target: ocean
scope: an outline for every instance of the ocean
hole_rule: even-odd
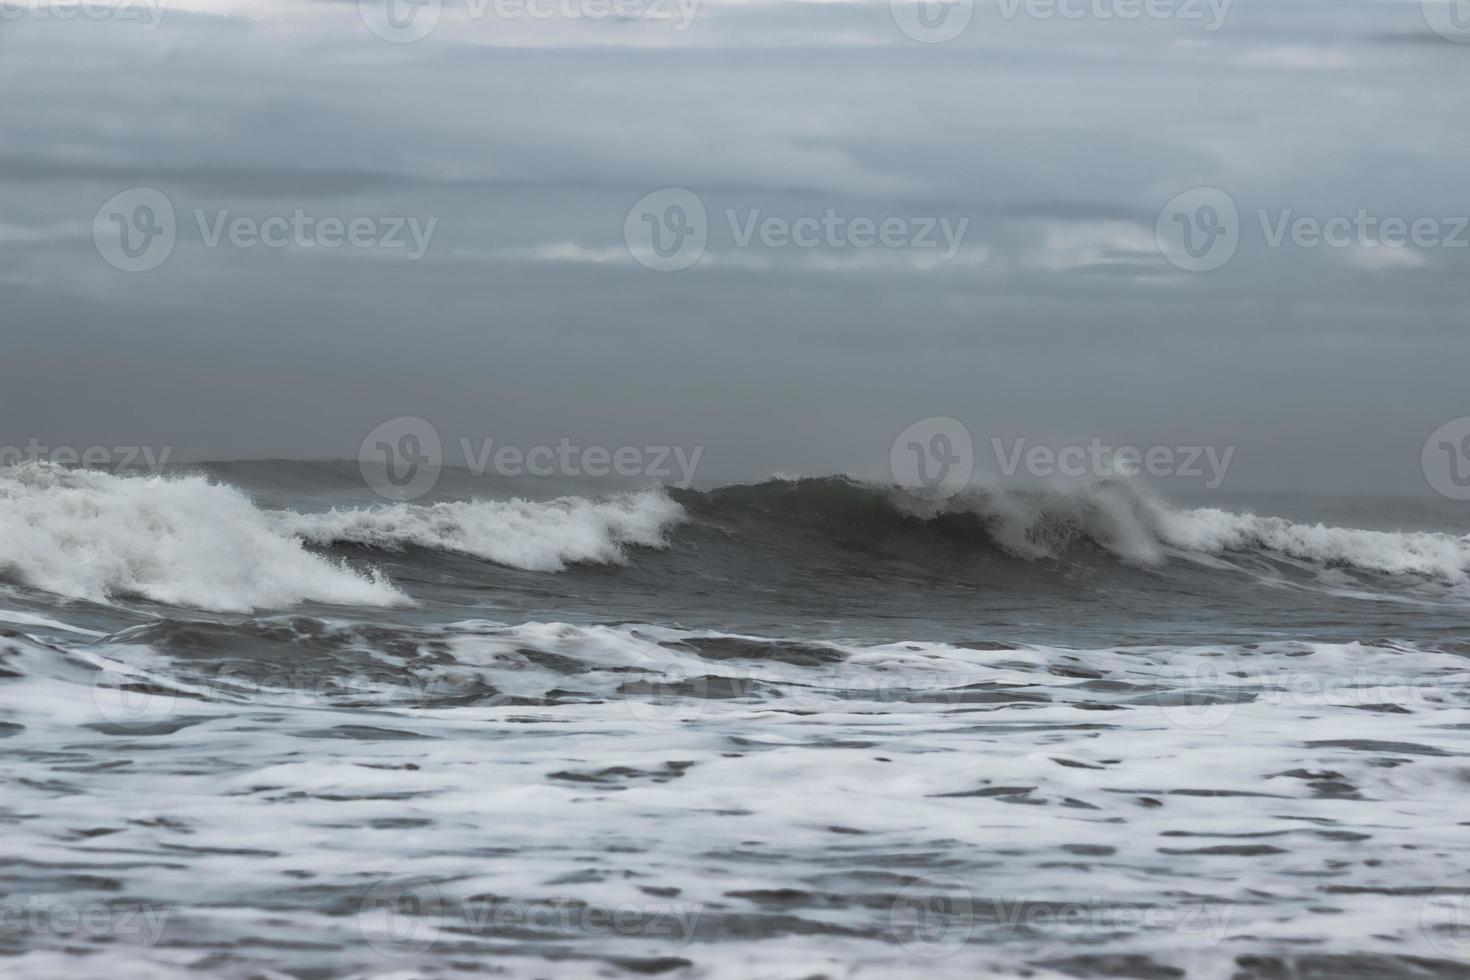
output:
[[[699,488],[519,485],[447,470],[433,494],[407,504],[377,501],[352,462],[260,462],[178,466],[159,476],[22,465],[0,469],[0,810],[7,855],[0,869],[0,974],[19,977],[450,977],[491,970],[507,977],[1470,977],[1469,705],[1467,513],[1452,501],[1274,496],[1164,499],[1122,478],[1069,487],[976,487],[939,502],[846,475]]]

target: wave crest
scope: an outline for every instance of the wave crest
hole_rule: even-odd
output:
[[[1295,523],[1282,518],[1204,508],[1174,508],[1126,480],[1110,479],[1072,488],[1025,488],[974,487],[938,502],[921,499],[894,487],[866,483],[847,477],[773,479],[760,484],[722,488],[704,496],[704,503],[714,514],[756,513],[823,526],[861,537],[920,529],[952,541],[968,541],[1025,559],[1058,558],[1075,549],[1091,547],[1121,560],[1154,566],[1172,557],[1195,555],[1225,556],[1251,554],[1389,575],[1413,574],[1463,583],[1470,567],[1470,538],[1436,532],[1379,531]]]
[[[77,599],[102,601],[135,595],[160,603],[219,612],[240,612],[292,606],[305,601],[376,606],[405,604],[409,600],[377,573],[361,574],[344,563],[307,552],[301,541],[280,530],[243,492],[198,476],[118,476],[96,471],[66,469],[37,462],[0,469],[0,571],[34,588]]]
[[[1160,534],[1168,544],[1181,550],[1214,554],[1238,552],[1266,552],[1319,564],[1394,575],[1417,574],[1460,582],[1466,580],[1466,568],[1470,566],[1470,539],[1438,532],[1379,531],[1292,523],[1284,519],[1201,508],[1181,511],[1162,511],[1159,521]]]
[[[668,529],[684,519],[683,507],[660,491],[644,491],[600,499],[568,497],[546,502],[482,500],[417,505],[401,504],[376,509],[336,510],[318,514],[283,513],[280,524],[291,533],[317,545],[352,544],[397,552],[411,546],[463,554],[523,570],[555,572],[575,563],[618,564],[626,559],[626,546],[665,548]]]

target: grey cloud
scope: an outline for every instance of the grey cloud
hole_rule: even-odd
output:
[[[1461,191],[1470,133],[1455,125],[1468,64],[1457,47],[1382,40],[1423,35],[1391,4],[1299,5],[1234,5],[1226,28],[1211,36],[1173,26],[1003,23],[981,10],[973,30],[952,45],[920,45],[895,30],[885,4],[738,6],[707,0],[693,30],[677,37],[641,26],[444,24],[429,41],[398,47],[373,40],[340,5],[305,5],[289,31],[258,21],[169,15],[151,35],[108,24],[82,34],[24,22],[0,39],[0,124],[18,147],[0,159],[0,256],[7,357],[1,441],[175,444],[183,456],[351,455],[364,432],[396,413],[428,416],[452,439],[671,441],[708,446],[701,473],[733,480],[767,473],[873,469],[908,422],[940,413],[965,419],[982,443],[991,436],[1237,444],[1231,487],[1420,493],[1419,444],[1438,423],[1463,413],[1465,254],[1425,249],[1422,263],[1362,267],[1340,251],[1267,249],[1253,231],[1222,270],[1182,273],[1148,247],[1161,206],[1195,185],[1226,188],[1249,224],[1256,207],[1429,216],[1466,209]],[[726,207],[773,214],[930,215],[969,219],[959,264],[930,266],[853,251],[737,250],[717,215]],[[440,219],[424,259],[348,250],[204,248],[193,209],[263,218],[298,208],[317,216],[414,215]],[[714,218],[706,260],[681,273],[648,272],[624,254],[623,220],[638,197],[668,184],[697,190]],[[105,198],[132,185],[164,189],[181,217],[176,251],[156,271],[129,275],[105,265],[90,242],[91,219]],[[1255,52],[1304,47],[1331,50],[1347,67],[1305,70]]]

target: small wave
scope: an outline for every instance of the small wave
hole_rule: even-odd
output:
[[[408,599],[378,574],[361,574],[344,563],[307,552],[301,541],[282,531],[239,490],[198,477],[122,476],[29,463],[0,469],[0,571],[28,586],[71,598],[98,601],[137,596],[161,603],[219,612],[249,612],[256,609],[288,607],[305,601],[374,606],[404,604]]]
[[[331,511],[317,514],[282,513],[278,522],[285,531],[317,545],[349,544],[394,551],[418,547],[463,554],[523,570],[555,572],[576,563],[619,564],[626,559],[626,546],[664,548],[668,529],[684,519],[683,507],[660,491],[642,491],[601,499],[570,497],[538,503],[522,499],[445,502],[428,505],[399,504],[381,508]]]

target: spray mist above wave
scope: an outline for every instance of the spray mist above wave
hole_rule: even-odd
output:
[[[849,477],[773,479],[760,484],[721,488],[704,495],[704,505],[713,513],[760,512],[862,535],[901,530],[909,521],[951,540],[968,539],[1023,559],[1059,558],[1077,547],[1093,547],[1124,561],[1156,566],[1172,557],[1256,554],[1388,575],[1412,574],[1464,583],[1470,564],[1470,538],[1439,532],[1379,531],[1294,523],[1282,518],[1204,508],[1173,508],[1127,480],[1111,479],[1075,487],[1009,488],[979,485],[939,501],[924,500],[894,487],[863,482]]]
[[[200,477],[122,476],[29,463],[0,470],[0,571],[31,587],[71,598],[99,601],[135,596],[161,603],[219,612],[242,612],[291,606],[305,601],[372,606],[404,605],[409,599],[376,573],[362,574],[343,563],[312,553],[237,490]]]

